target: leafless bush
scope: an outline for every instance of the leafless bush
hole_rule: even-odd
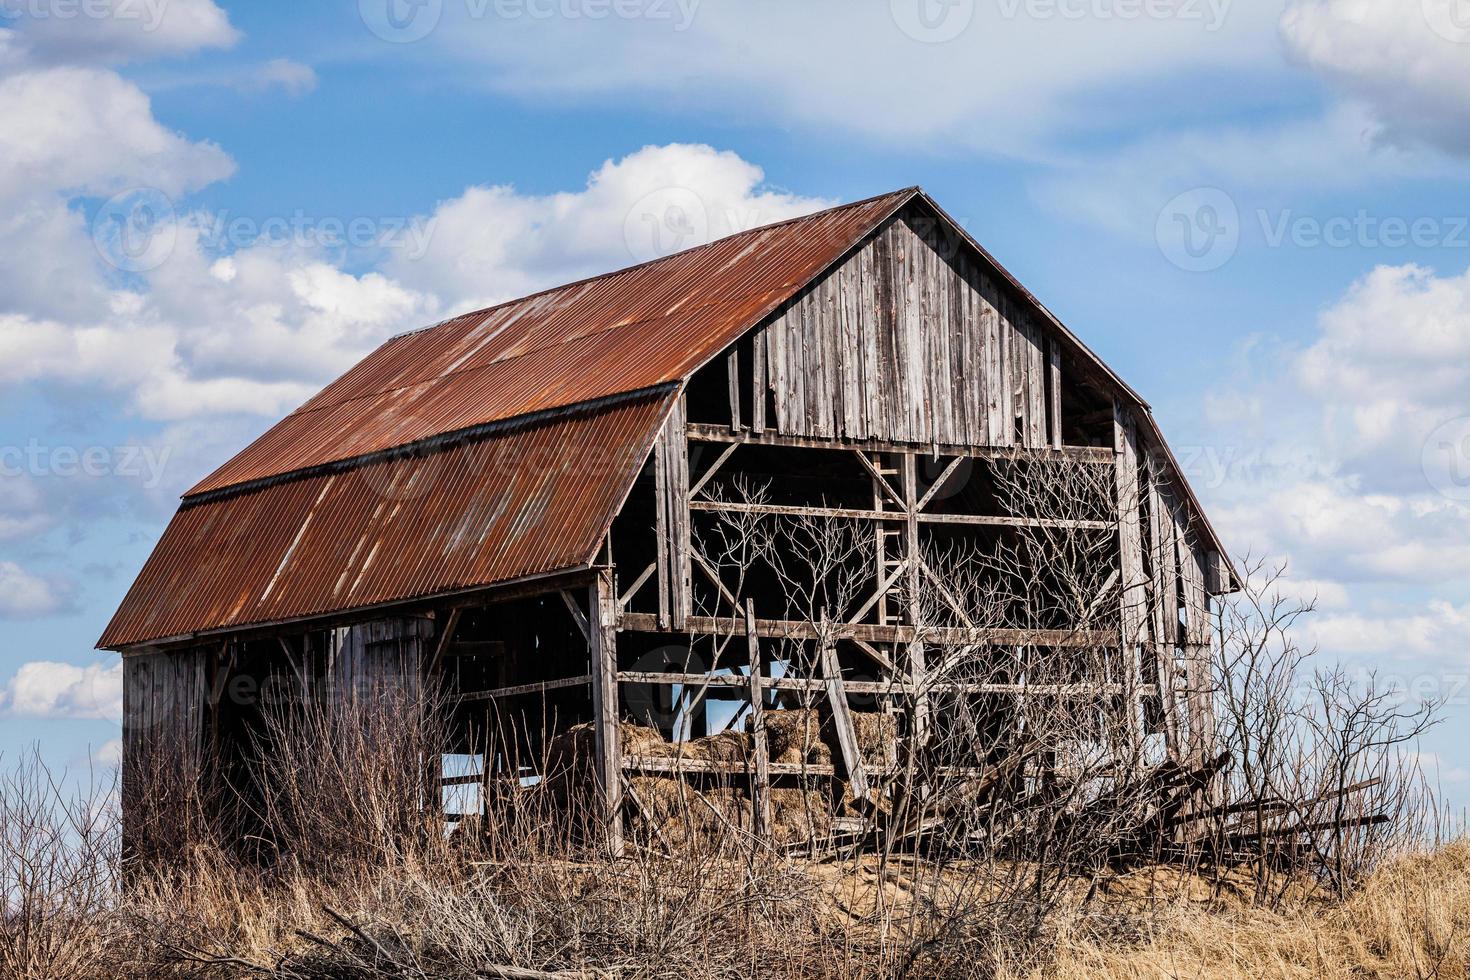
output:
[[[110,946],[119,939],[113,914],[116,900],[119,835],[110,796],[98,796],[102,787],[84,785],[74,792],[65,788],[65,777],[54,776],[41,761],[38,751],[31,751],[0,777],[0,922],[0,976],[28,980],[69,980],[107,975]]]

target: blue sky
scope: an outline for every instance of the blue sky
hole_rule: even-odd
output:
[[[117,660],[90,649],[185,489],[385,337],[463,309],[650,257],[644,216],[690,201],[696,221],[682,242],[920,183],[1151,402],[1230,546],[1291,561],[1290,587],[1320,602],[1303,636],[1329,654],[1448,700],[1445,723],[1422,747],[1449,799],[1470,799],[1470,580],[1470,0],[346,0],[318,3],[203,0],[0,0],[0,246],[0,752],[38,740],[52,760],[75,765],[116,753]]]

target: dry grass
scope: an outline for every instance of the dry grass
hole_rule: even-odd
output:
[[[1346,902],[1336,903],[1308,895],[1295,897],[1281,912],[1256,908],[1228,892],[1215,901],[1199,901],[1197,895],[1171,898],[1137,919],[1141,932],[1132,940],[1092,934],[1084,921],[1056,938],[1055,959],[1041,969],[1005,972],[1010,977],[1115,980],[1176,977],[1218,980],[1394,978],[1454,980],[1470,976],[1470,842],[1460,840],[1430,853],[1399,858],[1377,871]]]

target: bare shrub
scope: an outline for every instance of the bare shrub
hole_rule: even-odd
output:
[[[68,980],[106,976],[111,946],[121,938],[115,928],[119,836],[115,813],[105,787],[84,784],[74,792],[65,788],[65,777],[52,774],[33,749],[0,777],[0,916],[0,976],[22,980]]]

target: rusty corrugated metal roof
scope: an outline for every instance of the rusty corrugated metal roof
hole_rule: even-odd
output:
[[[646,455],[677,388],[505,423],[475,438],[185,502],[168,527],[98,644],[111,649],[216,630],[266,624],[428,596],[588,565]]]
[[[525,297],[390,340],[189,491],[196,494],[369,453],[527,413],[637,390],[683,378],[804,286],[919,192],[912,188],[737,234],[668,257]]]
[[[636,473],[672,396],[671,388],[812,281],[910,201],[921,200],[949,220],[919,189],[912,188],[750,231],[672,256],[536,294],[393,338],[191,489],[100,642],[109,648],[363,608],[586,566]],[[1044,316],[1148,413],[1142,399],[1037,303]],[[1036,300],[963,231],[964,240],[1027,300]]]

